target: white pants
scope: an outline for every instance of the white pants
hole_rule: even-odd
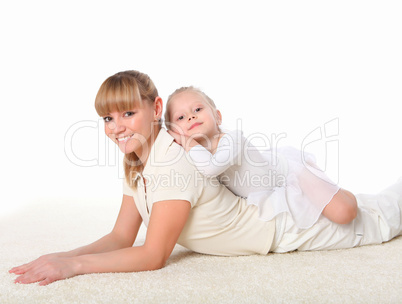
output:
[[[358,246],[373,244],[379,244],[387,241],[401,234],[402,230],[401,218],[402,202],[402,177],[397,183],[376,195],[368,195],[362,194],[356,195],[358,206],[358,210],[357,217],[350,223],[345,225],[337,224],[322,216],[318,220],[311,228],[305,229],[298,228],[288,213],[282,213],[276,217],[276,229],[275,236],[270,252],[287,252],[297,250],[307,251],[308,250],[323,250],[347,248]]]

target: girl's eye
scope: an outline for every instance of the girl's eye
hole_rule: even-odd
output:
[[[113,119],[111,117],[107,116],[105,117],[103,117],[104,122],[109,122]]]
[[[177,119],[177,120],[181,120],[185,118],[184,117],[183,114],[181,117],[180,115]]]
[[[196,112],[202,111],[200,110],[203,108],[199,107],[195,109],[195,113]]]

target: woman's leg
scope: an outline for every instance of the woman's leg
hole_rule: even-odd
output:
[[[328,204],[323,210],[322,214],[329,219],[334,222],[340,224],[346,224],[350,223],[354,219],[355,219],[357,215],[357,204],[356,197],[350,192],[343,189],[340,189],[334,196]]]
[[[291,216],[287,213],[283,213],[277,216],[276,223],[276,232],[273,244],[270,251],[275,252],[285,252],[297,250],[323,250],[348,248],[365,245],[382,243],[402,234],[402,179],[395,184],[376,195],[371,195],[359,194],[355,196],[358,202],[358,209],[356,218],[348,224],[343,225],[335,223],[324,217],[320,218],[317,223],[310,228],[306,229],[301,229],[296,226]]]

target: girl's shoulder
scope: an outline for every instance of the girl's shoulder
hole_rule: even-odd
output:
[[[223,136],[221,136],[219,143],[219,145],[236,145],[242,143],[244,140],[243,132],[240,130],[223,130]]]

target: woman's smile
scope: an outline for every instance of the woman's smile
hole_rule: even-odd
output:
[[[116,137],[117,142],[120,143],[125,143],[134,136],[134,133],[126,136],[124,136]]]

